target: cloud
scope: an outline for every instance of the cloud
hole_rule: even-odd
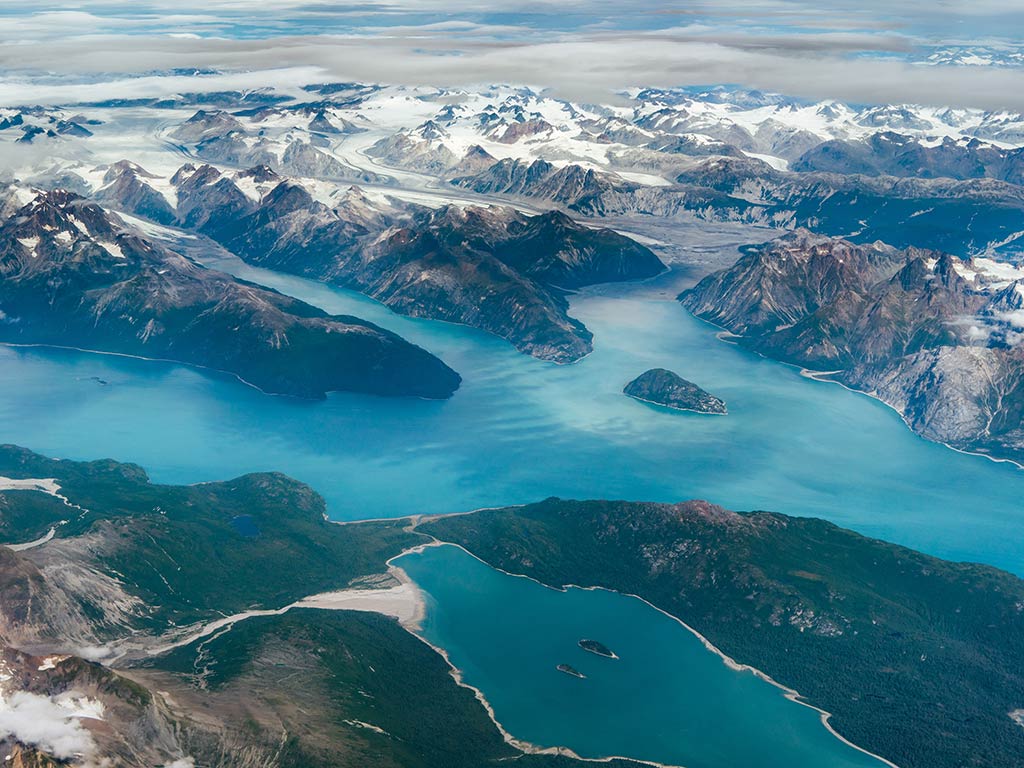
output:
[[[274,70],[234,71],[205,76],[158,74],[135,76],[114,75],[86,82],[69,79],[48,77],[41,80],[31,76],[8,77],[0,80],[0,105],[15,106],[30,104],[56,105],[61,104],[70,105],[114,99],[133,99],[160,98],[188,92],[205,92],[229,90],[248,90],[263,87],[299,94],[302,85],[323,80],[329,73],[320,67],[307,66],[286,68]],[[158,56],[152,60],[160,62],[159,68],[188,67],[187,59],[172,54],[168,57]],[[146,52],[140,51],[135,58],[140,61],[147,61]],[[244,56],[245,61],[251,64],[250,57]]]
[[[90,755],[95,747],[91,734],[83,727],[77,713],[52,698],[22,691],[18,691],[7,697],[0,696],[0,740],[12,739],[37,748],[59,759],[67,759]]]
[[[255,10],[250,0],[138,0],[106,0],[101,11],[71,10],[56,0],[36,0],[31,10],[0,12],[0,104],[73,103],[119,96],[130,98],[192,90],[266,85],[295,90],[300,72],[315,80],[334,79],[417,85],[453,86],[500,82],[534,85],[577,100],[608,100],[609,93],[631,87],[731,83],[812,98],[835,98],[858,103],[918,103],[1024,110],[1021,70],[924,66],[913,63],[955,31],[958,39],[997,45],[1024,15],[1020,0],[834,0],[826,5],[808,0],[726,0],[680,4],[675,0],[644,0],[623,13],[620,0],[369,0],[343,5],[331,0],[263,0]],[[139,75],[179,67],[206,67],[235,71],[218,79],[197,78],[190,82]]]
[[[75,655],[90,661],[101,661],[108,658],[112,655],[113,651],[110,647],[104,646],[81,646],[74,649]]]
[[[447,35],[288,36],[254,40],[159,38],[135,36],[94,36],[56,41],[44,47],[0,47],[0,68],[48,71],[47,78],[9,75],[0,80],[0,104],[88,102],[111,97],[161,96],[176,92],[269,86],[292,90],[304,83],[331,79],[433,86],[466,86],[497,82],[546,87],[560,95],[583,101],[605,101],[612,92],[635,86],[670,86],[731,83],[811,98],[834,98],[857,103],[916,103],[1024,110],[1020,70],[918,65],[893,56],[853,57],[857,38],[808,35],[762,39],[728,37],[719,39],[684,29],[681,33],[606,33],[566,36],[535,42],[516,40],[461,40],[454,46]],[[233,71],[214,77],[123,77],[133,72],[171,69],[177,67],[212,67]],[[87,73],[122,73],[100,77],[81,83]],[[889,49],[905,45],[893,37]],[[267,61],[274,61],[279,68],[267,71]]]

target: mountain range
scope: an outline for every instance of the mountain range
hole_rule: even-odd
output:
[[[93,202],[65,191],[40,192],[12,189],[7,216],[0,225],[0,341],[17,344],[68,347],[179,362],[230,373],[267,392],[317,398],[339,390],[439,398],[449,397],[459,385],[459,376],[438,359],[392,333],[354,317],[333,316],[300,301],[198,265],[138,231]],[[20,196],[29,198],[23,206],[16,203]]]
[[[212,238],[249,263],[358,290],[405,314],[462,323],[486,330],[511,341],[518,349],[548,360],[571,363],[591,351],[591,332],[567,314],[566,293],[596,283],[647,278],[666,269],[648,248],[609,229],[596,229],[579,224],[558,211],[526,216],[510,207],[450,205],[432,208],[352,187],[322,200],[300,180],[282,177],[265,165],[227,174],[210,165],[184,165],[164,184],[173,191],[174,209],[150,173],[125,162],[108,171],[96,197],[115,207],[157,221],[169,221]]]

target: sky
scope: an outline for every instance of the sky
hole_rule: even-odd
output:
[[[442,86],[512,83],[550,89],[553,94],[583,101],[602,101],[629,87],[733,84],[813,99],[833,98],[855,103],[916,103],[1022,111],[1024,103],[1024,0],[859,0],[829,0],[826,4],[800,0],[756,0],[612,2],[608,0],[366,0],[354,4],[320,0],[87,0],[72,2],[0,0],[0,103],[58,102],[181,90],[180,78],[158,75],[174,68],[217,69],[225,74],[195,79],[190,89],[267,85],[290,88],[300,81],[348,80]],[[930,55],[949,49],[980,49],[1012,64],[1008,66],[965,66],[928,63]]]

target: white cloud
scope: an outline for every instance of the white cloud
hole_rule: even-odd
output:
[[[0,105],[47,104],[71,104],[112,99],[159,98],[185,92],[203,91],[242,90],[265,87],[298,93],[300,86],[323,79],[327,73],[319,67],[297,67],[277,70],[238,71],[200,77],[185,75],[151,75],[136,77],[116,76],[91,82],[79,82],[48,78],[44,83],[29,76],[11,77],[0,79]]]
[[[1020,329],[1024,329],[1024,310],[1013,310],[994,314],[995,319],[1005,323],[1014,328]]]
[[[331,0],[262,0],[256,9],[249,0],[210,0],[201,4],[180,0],[109,0],[101,13],[50,0],[37,0],[33,12],[0,13],[0,72],[0,103],[77,102],[107,98],[102,92],[141,95],[218,87],[214,78],[182,83],[154,78],[115,78],[109,73],[136,74],[177,67],[210,67],[250,72],[233,80],[256,86],[272,61],[275,80],[288,71],[320,72],[314,78],[442,86],[510,82],[549,87],[566,96],[597,100],[626,87],[734,83],[814,98],[835,98],[864,103],[901,102],[1024,110],[1020,70],[979,71],[975,68],[918,66],[905,60],[955,33],[958,39],[991,43],[1010,32],[1015,18],[1024,23],[1024,7],[1019,0],[901,0],[836,0],[825,5],[807,0],[752,0],[680,4],[669,0],[645,0],[623,15],[621,2],[610,0],[486,0],[373,0],[342,6]],[[12,72],[48,72],[65,81],[43,83]],[[106,82],[75,84],[99,73]],[[490,21],[497,12],[505,14],[501,23]]]
[[[10,75],[0,81],[0,104],[83,102],[111,97],[160,96],[175,92],[268,85],[288,89],[306,82],[331,79],[441,86],[512,82],[553,88],[559,94],[583,100],[605,100],[610,92],[634,86],[672,86],[696,84],[735,83],[812,98],[834,98],[863,103],[916,103],[1024,110],[1024,91],[1018,70],[989,71],[976,68],[921,66],[890,58],[850,58],[844,50],[834,53],[817,38],[801,48],[777,38],[770,49],[670,36],[617,33],[594,36],[566,36],[558,40],[535,43],[512,41],[467,41],[452,51],[450,39],[432,37],[332,36],[271,38],[265,40],[183,39],[113,36],[60,41],[26,50],[0,49],[0,69],[27,68],[67,75],[46,80]],[[87,73],[147,71],[194,66],[247,71],[207,78],[115,77],[92,83],[77,83],[74,78]],[[266,72],[267,61],[274,61],[282,68]]]
[[[51,698],[19,690],[7,697],[0,696],[0,740],[12,739],[37,748],[61,760],[90,755],[95,747],[91,734],[82,726],[79,712]]]

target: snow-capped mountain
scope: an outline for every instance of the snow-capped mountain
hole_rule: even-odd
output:
[[[998,48],[990,46],[968,47],[959,47],[953,46],[940,48],[929,54],[925,59],[926,63],[934,65],[976,66],[989,67],[1019,67],[1024,66],[1024,51],[1014,47]]]
[[[228,172],[254,199],[257,180],[237,175],[258,167],[282,177],[299,178],[314,198],[328,204],[354,183],[429,207],[440,207],[461,196],[495,198],[530,207],[558,207],[592,217],[649,215],[744,223],[783,228],[807,226],[827,234],[944,249],[960,255],[1020,253],[1022,231],[1021,148],[1024,143],[1024,117],[1017,113],[906,105],[857,106],[834,101],[813,102],[738,88],[635,89],[614,104],[578,104],[527,88],[504,85],[456,89],[336,83],[306,86],[297,98],[271,92],[206,95],[202,100],[188,94],[143,105],[94,105],[74,114],[64,110],[20,110],[38,122],[90,125],[91,135],[55,134],[44,152],[26,151],[20,178],[47,188],[61,187],[126,206],[161,224],[174,220],[178,191],[170,181],[184,158]],[[24,133],[11,127],[0,131],[0,141],[17,142]],[[126,173],[111,171],[123,159],[138,166]]]

